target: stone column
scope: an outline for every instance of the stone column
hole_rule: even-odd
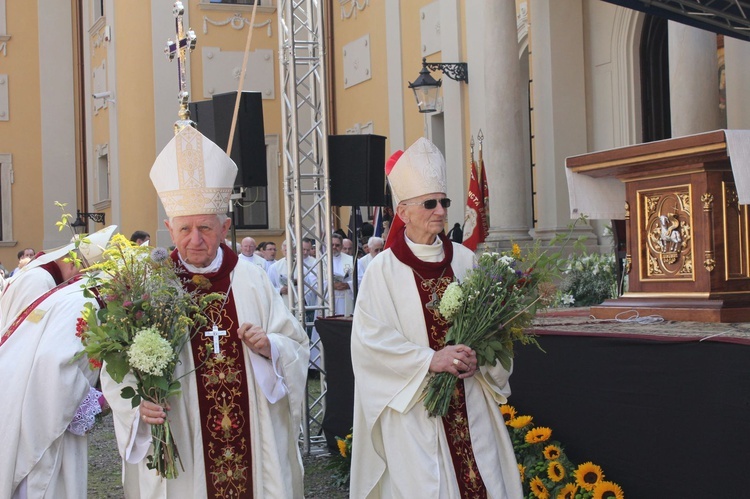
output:
[[[719,106],[717,46],[715,33],[674,22],[669,20],[668,34],[671,125],[673,138],[722,128],[722,121]]]
[[[529,11],[531,22],[530,48],[534,134],[533,156],[535,161],[535,209],[536,226],[533,232],[534,239],[550,240],[559,234],[568,232],[571,221],[565,162],[567,157],[588,152],[586,104],[586,69],[584,61],[584,12],[582,0],[531,0]],[[587,225],[577,228],[576,235],[586,236],[591,244],[597,239]]]
[[[747,91],[750,86],[750,42],[728,37],[725,37],[725,61],[727,128],[734,129],[750,129],[750,101],[747,97]]]
[[[529,239],[530,174],[528,165],[524,158],[524,149],[528,147],[528,133],[522,128],[522,115],[527,105],[522,99],[521,85],[527,82],[521,82],[515,1],[491,1],[485,3],[485,50],[484,61],[487,127],[483,131],[485,136],[484,157],[490,194],[490,230],[489,241],[498,242],[503,246],[504,241]]]

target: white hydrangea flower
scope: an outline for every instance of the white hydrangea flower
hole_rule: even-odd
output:
[[[162,376],[164,371],[168,366],[174,356],[174,352],[169,342],[161,336],[157,330],[153,328],[148,328],[137,332],[131,345],[128,351],[128,359],[132,368],[147,374],[158,376]]]
[[[464,299],[464,295],[460,285],[458,282],[452,282],[446,289],[440,301],[439,308],[439,313],[446,319],[450,320],[459,312],[463,305]]]

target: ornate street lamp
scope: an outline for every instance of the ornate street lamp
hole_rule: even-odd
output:
[[[70,224],[76,234],[82,234],[86,232],[87,226],[87,222],[84,221],[85,217],[96,223],[105,224],[105,213],[94,213],[82,212],[79,210],[77,210],[77,217],[74,222]]]
[[[444,75],[456,81],[463,81],[468,83],[468,68],[467,63],[428,63],[424,57],[422,60],[422,68],[417,79],[413,82],[409,83],[408,87],[413,90],[420,113],[428,113],[437,111],[437,102],[439,97],[442,80],[436,80],[431,76],[431,71],[436,70],[442,71]]]

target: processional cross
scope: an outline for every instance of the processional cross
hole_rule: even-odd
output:
[[[176,41],[168,40],[164,51],[170,62],[177,57],[178,77],[178,100],[180,105],[180,109],[178,113],[179,119],[175,124],[175,134],[187,126],[191,126],[195,127],[196,125],[190,118],[190,113],[188,108],[189,92],[187,91],[186,76],[187,53],[193,51],[196,45],[197,39],[195,33],[191,28],[184,32],[183,21],[184,9],[183,2],[178,0],[173,4],[173,13],[175,20]]]
[[[212,330],[204,332],[204,336],[213,338],[213,352],[216,356],[221,354],[220,345],[220,337],[228,335],[226,330],[220,330],[214,323]]]

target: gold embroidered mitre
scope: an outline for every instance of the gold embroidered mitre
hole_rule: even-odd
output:
[[[440,151],[432,142],[425,138],[420,138],[405,151],[397,160],[388,174],[394,206],[403,201],[427,194],[434,193],[447,193],[446,168],[445,159]]]
[[[237,171],[237,167],[231,158],[219,147],[192,127],[185,127],[171,140],[158,156],[150,172],[150,178],[163,204],[168,217],[215,214],[224,214],[228,211],[229,203]]]

